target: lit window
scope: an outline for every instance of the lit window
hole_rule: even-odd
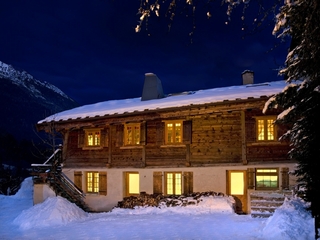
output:
[[[277,189],[278,187],[278,169],[256,169],[256,189]]]
[[[182,174],[180,173],[166,173],[165,178],[166,176],[166,194],[169,195],[181,195],[182,193]]]
[[[99,191],[99,173],[97,172],[87,172],[87,192],[90,193],[98,193]]]
[[[175,121],[173,122],[166,122],[165,124],[165,128],[166,144],[170,144],[181,143],[182,141],[182,121]]]
[[[140,124],[126,124],[125,127],[125,145],[139,145],[140,143]]]
[[[131,195],[136,195],[140,193],[140,183],[139,178],[140,180],[139,173],[126,173],[126,192],[128,196]]]
[[[85,130],[86,134],[86,145],[91,147],[96,146],[100,146],[100,142],[101,136],[100,129],[97,129],[93,130]]]
[[[275,118],[274,117],[272,118],[265,118],[257,119],[257,140],[260,141],[275,141],[276,139],[276,134],[274,122]]]

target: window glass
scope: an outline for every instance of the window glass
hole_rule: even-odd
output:
[[[96,193],[100,192],[99,191],[99,173],[97,172],[87,172],[87,192]]]
[[[273,141],[276,139],[275,134],[275,129],[274,122],[275,118],[273,117],[269,117],[271,118],[265,118],[257,119],[257,140],[260,141]]]
[[[277,183],[279,182],[278,175],[278,169],[256,169],[256,188],[259,189],[274,189],[278,188],[279,184]]]
[[[182,174],[180,173],[166,173],[166,194],[171,195],[181,195],[182,193]]]
[[[100,146],[100,130],[86,130],[85,129],[86,133],[87,146]]]
[[[125,127],[125,144],[128,145],[139,145],[140,143],[140,124],[127,124]]]
[[[166,144],[170,144],[181,143],[182,141],[182,122],[180,121],[175,121],[171,122],[166,122],[165,127],[166,127],[165,131],[166,137]]]
[[[130,195],[135,194],[139,194],[140,192],[140,186],[139,173],[128,173],[126,174],[127,178],[127,194]]]

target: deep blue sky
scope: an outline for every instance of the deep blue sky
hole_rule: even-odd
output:
[[[282,79],[276,70],[284,64],[288,43],[282,44],[273,51],[269,51],[279,42],[271,34],[273,27],[272,16],[258,30],[251,34],[253,18],[257,16],[257,8],[252,4],[247,11],[244,23],[240,20],[242,9],[236,10],[232,16],[232,21],[226,25],[226,6],[215,5],[212,18],[208,20],[204,9],[198,7],[196,19],[196,31],[191,45],[189,36],[192,26],[192,18],[184,18],[184,14],[177,14],[172,26],[171,31],[167,33],[167,20],[164,16],[165,8],[161,9],[161,18],[152,17],[149,28],[150,37],[144,27],[140,33],[135,33],[134,29],[139,18],[137,12],[141,0],[40,0],[0,0],[0,61],[10,64],[19,70],[25,70],[38,79],[47,81],[55,85],[80,104],[85,104],[114,99],[132,98],[141,96],[145,73],[154,72],[161,80],[165,93],[170,93],[241,84],[241,73],[247,69],[255,71],[255,83]],[[246,31],[240,30],[246,25]]]

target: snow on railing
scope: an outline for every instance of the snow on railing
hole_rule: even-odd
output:
[[[48,164],[49,161],[60,151],[61,151],[61,148],[57,148],[59,149],[56,149],[52,155],[42,164],[32,164],[30,165],[34,167],[45,166],[50,166],[53,164]]]

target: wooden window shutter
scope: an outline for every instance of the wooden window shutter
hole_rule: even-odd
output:
[[[78,147],[81,148],[85,146],[85,134],[84,130],[80,129],[78,135]]]
[[[146,145],[146,143],[147,135],[146,137],[147,131],[147,126],[146,122],[142,122],[140,125],[140,144],[142,145]]]
[[[184,189],[184,194],[189,194],[193,193],[193,172],[184,172],[183,174],[184,182],[183,191]]]
[[[281,186],[282,190],[288,190],[289,188],[289,168],[283,168],[281,169],[282,179]]]
[[[192,121],[188,120],[190,121],[184,121],[183,124],[183,143],[186,144],[191,144],[192,142]]]
[[[99,194],[102,195],[107,195],[107,173],[105,172],[99,172]]]
[[[80,171],[75,171],[74,174],[74,183],[78,189],[82,191],[82,172]]]
[[[124,132],[124,125],[116,125],[116,147],[120,147],[123,146]]]
[[[162,176],[163,176],[162,172],[154,172],[153,175],[153,193],[156,194],[160,194],[164,193],[162,191]]]
[[[158,122],[156,125],[156,144],[159,145],[164,145],[164,141],[165,139],[164,140],[165,135],[164,137],[165,131],[165,123],[163,122]]]
[[[247,185],[248,189],[255,189],[255,169],[253,168],[248,168],[247,171]]]
[[[252,118],[250,119],[245,118],[245,122],[246,138],[247,142],[256,142],[256,120]]]
[[[101,146],[104,147],[108,147],[108,129],[102,129],[101,132]]]

